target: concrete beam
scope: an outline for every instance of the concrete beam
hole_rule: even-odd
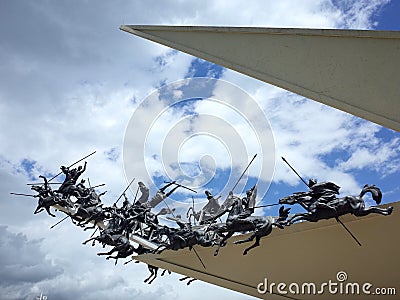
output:
[[[219,256],[213,257],[214,248],[206,248],[199,246],[195,246],[196,250],[206,267],[204,268],[194,252],[186,249],[177,251],[166,250],[160,254],[149,254],[137,256],[137,260],[223,287],[260,298],[275,300],[294,299],[323,299],[332,300],[348,298],[353,299],[395,299],[400,291],[400,274],[398,254],[400,250],[400,236],[397,231],[400,226],[400,202],[394,202],[380,207],[394,206],[394,212],[389,216],[373,214],[363,217],[356,217],[349,214],[339,218],[361,242],[362,246],[359,246],[336,220],[323,220],[316,223],[306,222],[298,223],[284,229],[274,229],[270,235],[261,239],[261,245],[243,256],[243,250],[252,244],[233,245],[234,240],[242,239],[248,236],[236,236],[228,240],[228,244],[220,250]],[[339,291],[335,294],[330,293],[326,287],[322,294],[310,295],[306,293],[297,295],[290,294],[284,295],[278,293],[275,286],[274,294],[261,294],[257,292],[257,285],[267,279],[269,283],[297,283],[301,286],[303,282],[314,283],[320,291],[321,284],[330,281],[340,283],[335,276],[341,271],[346,272],[348,279],[342,283],[372,283],[371,294],[345,295]],[[395,287],[397,295],[373,295],[375,287]]]
[[[400,132],[400,85],[397,80],[400,76],[400,31],[375,31],[308,29],[266,28],[175,26],[157,26],[123,25],[119,29],[212,62],[317,101]]]

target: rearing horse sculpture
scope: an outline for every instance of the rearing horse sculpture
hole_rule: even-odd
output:
[[[379,188],[373,185],[365,185],[359,195],[360,196],[346,196],[342,198],[338,198],[334,197],[334,199],[326,203],[321,202],[307,192],[294,193],[293,195],[279,199],[279,204],[287,204],[289,205],[298,204],[308,211],[304,213],[298,213],[290,217],[287,221],[287,225],[290,225],[298,221],[304,221],[316,222],[322,219],[336,218],[342,215],[350,213],[356,216],[365,216],[371,213],[375,213],[385,215],[389,215],[392,213],[393,207],[384,208],[374,207],[366,207],[362,198],[367,192],[371,193],[373,199],[378,205],[381,202],[382,194]]]

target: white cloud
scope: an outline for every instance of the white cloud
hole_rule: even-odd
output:
[[[345,161],[339,161],[338,168],[343,171],[348,171],[356,169],[362,169],[367,168],[372,169],[384,175],[391,174],[398,171],[400,167],[398,155],[398,150],[400,146],[400,140],[397,138],[391,140],[390,142],[382,144],[375,138],[375,144],[372,139],[370,147],[365,146],[357,148],[351,155],[349,159]]]

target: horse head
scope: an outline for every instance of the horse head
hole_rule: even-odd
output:
[[[305,204],[306,206],[310,205],[310,201],[312,201],[312,199],[307,192],[299,192],[297,193],[293,193],[292,195],[279,199],[279,204],[285,204],[289,205],[300,204]]]
[[[293,195],[292,195],[282,198],[279,199],[279,204],[282,204],[293,205],[297,203],[298,203],[298,201],[297,196],[296,198],[294,193]]]

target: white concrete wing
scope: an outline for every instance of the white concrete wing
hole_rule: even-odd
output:
[[[157,26],[123,25],[119,29],[193,55],[293,92],[395,130],[400,131],[400,32],[390,31],[303,29],[269,28],[217,27],[185,26]]]

